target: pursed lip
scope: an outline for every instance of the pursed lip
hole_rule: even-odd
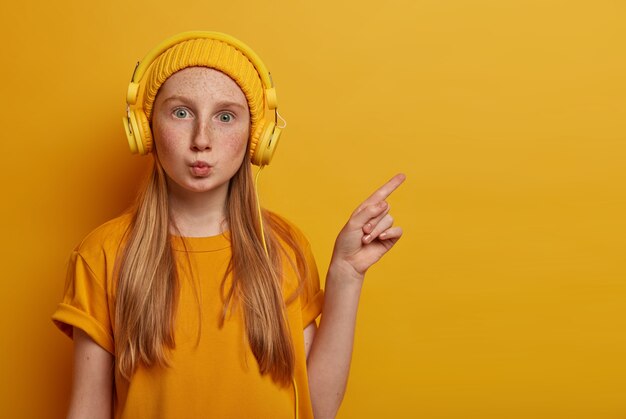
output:
[[[200,168],[211,167],[208,163],[204,161],[199,160],[191,163],[190,166],[196,168]]]
[[[191,172],[194,176],[201,177],[205,177],[209,175],[212,171],[212,166],[207,163],[207,162],[199,160],[200,161],[195,161],[190,164],[190,168]]]

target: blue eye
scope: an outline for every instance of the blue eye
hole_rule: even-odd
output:
[[[180,109],[176,109],[174,112],[175,117],[178,118],[182,119],[188,117],[189,113],[186,109],[182,108],[178,108]]]
[[[222,122],[230,122],[233,118],[233,116],[231,114],[227,113],[223,113],[219,115],[219,120]]]

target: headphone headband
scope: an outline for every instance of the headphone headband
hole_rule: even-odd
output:
[[[211,39],[224,42],[234,47],[247,57],[257,70],[260,77],[265,88],[269,89],[273,87],[271,76],[269,72],[260,58],[251,48],[239,40],[229,35],[220,32],[200,31],[189,31],[178,34],[166,39],[150,51],[137,65],[133,74],[131,81],[137,83],[141,80],[152,63],[164,52],[171,47],[185,41],[195,39]]]

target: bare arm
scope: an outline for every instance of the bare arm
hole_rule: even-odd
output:
[[[334,418],[343,399],[346,388],[351,360],[357,311],[362,285],[366,271],[383,256],[398,241],[402,234],[401,228],[393,226],[393,222],[386,199],[405,179],[404,175],[397,175],[375,192],[355,210],[337,238],[333,254],[326,279],[324,307],[319,327],[316,331],[313,323],[305,329],[305,342],[312,339],[307,360],[310,392],[315,419]]]
[[[113,356],[92,340],[85,332],[78,328],[74,328],[73,334],[74,338],[74,368],[72,392],[67,419],[81,419],[85,418],[96,419],[112,419],[113,361]]]

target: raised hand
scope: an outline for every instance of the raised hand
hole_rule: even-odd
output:
[[[377,190],[360,205],[352,214],[350,218],[337,237],[331,262],[329,269],[342,277],[348,276],[362,280],[368,268],[378,261],[399,239],[402,234],[402,228],[393,225],[393,219],[389,212],[390,208],[386,200],[390,195],[405,179],[405,174],[398,174]]]

